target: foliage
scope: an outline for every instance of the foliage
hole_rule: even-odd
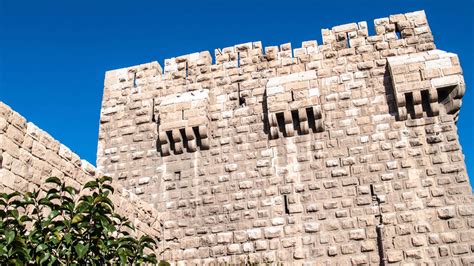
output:
[[[135,230],[133,226],[128,220],[114,212],[114,206],[109,197],[114,191],[109,177],[98,178],[85,184],[81,193],[63,183],[58,177],[50,177],[46,181],[51,188],[46,191],[36,191],[23,194],[16,192],[10,194],[0,193],[0,265],[97,265],[118,264],[127,265],[147,263],[156,263],[155,255],[150,252],[156,245],[153,239],[148,236],[143,236],[137,240],[131,235]]]

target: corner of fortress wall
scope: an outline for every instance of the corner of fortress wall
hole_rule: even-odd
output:
[[[0,101],[0,191],[8,193],[15,191],[22,192],[32,191],[40,189],[47,190],[44,182],[48,177],[55,176],[61,179],[78,190],[87,182],[102,175],[94,166],[85,160],[81,160],[79,156],[32,123],[27,120],[4,103]],[[110,197],[118,213],[128,218],[136,227],[140,234],[146,234],[159,238],[160,230],[158,213],[147,203],[141,201],[138,197],[118,183],[114,181],[113,185],[116,192]]]
[[[350,23],[322,30],[322,44],[308,40],[296,49],[290,43],[265,47],[258,41],[215,50],[213,56],[207,51],[166,59],[162,67],[156,62],[106,72],[100,123],[97,163],[99,169],[112,177],[144,201],[152,204],[163,219],[161,251],[164,259],[177,263],[213,264],[218,263],[278,263],[291,264],[314,263],[331,265],[390,264],[451,264],[468,265],[474,263],[474,210],[472,193],[456,128],[465,88],[461,66],[457,55],[437,50],[424,11],[418,11],[374,20],[375,34],[370,37],[367,22]]]

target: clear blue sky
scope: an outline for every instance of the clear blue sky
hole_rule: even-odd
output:
[[[425,9],[438,48],[458,54],[464,71],[467,88],[458,125],[468,168],[474,176],[474,141],[472,137],[474,124],[473,68],[474,54],[473,11],[474,1],[407,1],[403,0],[389,1],[384,0],[374,1],[355,0],[351,1],[234,1],[147,1],[133,0],[83,1],[40,1],[0,0],[0,99],[84,158],[95,164],[100,109],[105,71],[157,60],[163,66],[164,59],[198,51],[209,50],[213,53],[214,49],[251,41],[261,41],[266,46],[292,42],[293,47],[300,47],[302,41],[314,39],[321,43],[321,29],[351,22],[367,21],[373,34],[373,19],[399,13]]]

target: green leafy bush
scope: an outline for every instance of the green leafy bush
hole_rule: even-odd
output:
[[[56,177],[50,177],[46,181],[51,188],[46,191],[38,191],[22,194],[15,192],[10,194],[0,193],[0,265],[103,265],[118,264],[127,265],[147,263],[156,264],[156,258],[152,251],[156,246],[155,241],[147,235],[138,239],[132,236],[135,229],[128,220],[114,212],[114,206],[109,197],[114,191],[109,177],[98,178],[85,184],[81,194],[72,187],[68,186]]]

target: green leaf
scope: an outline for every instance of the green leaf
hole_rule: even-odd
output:
[[[16,219],[20,218],[19,217],[19,215],[18,210],[15,209],[11,210],[11,209],[7,211],[7,215],[8,215],[15,218]]]
[[[98,185],[97,181],[91,181],[87,182],[84,186],[83,189],[90,188],[90,189],[94,189],[98,187]]]
[[[127,221],[123,223],[123,226],[128,228],[133,231],[135,230],[135,226],[129,221]]]
[[[140,238],[139,243],[142,244],[149,243],[155,245],[153,244],[157,244],[156,243],[150,236],[144,235]]]
[[[75,250],[78,256],[78,259],[81,259],[86,255],[89,248],[89,245],[84,245],[81,243],[79,243],[75,245]]]
[[[49,199],[45,198],[41,198],[38,202],[40,205],[44,205],[49,206],[51,203]]]
[[[55,263],[57,259],[55,256],[51,256],[50,260],[49,261],[48,266],[55,265]]]
[[[6,230],[5,234],[5,238],[7,242],[7,245],[11,243],[14,240],[15,236],[15,231],[10,230]]]
[[[114,193],[114,189],[111,185],[105,184],[104,183],[103,188],[108,190],[112,193]]]
[[[82,201],[77,205],[75,209],[77,210],[75,211],[81,213],[86,211],[86,210],[90,208],[90,205],[89,198],[81,198]]]
[[[47,195],[47,199],[50,201],[54,199],[60,199],[61,195],[60,197],[59,193],[48,193]]]
[[[66,186],[65,188],[64,186],[64,191],[68,192],[70,196],[74,196],[77,192],[76,189],[70,186]]]
[[[36,252],[40,252],[47,249],[48,248],[46,244],[39,244],[36,248]]]
[[[104,176],[100,178],[99,177],[98,182],[102,184],[103,183],[107,181],[110,182],[112,182],[112,178],[107,176]]]
[[[72,243],[73,239],[72,241],[72,237],[71,233],[68,233],[64,235],[64,239],[66,243],[67,244],[68,244]]]
[[[58,185],[59,187],[61,184],[61,180],[57,177],[53,177],[55,176],[51,177],[50,177],[46,179],[45,183],[53,183]]]
[[[157,265],[160,266],[170,266],[170,263],[167,262],[163,260],[160,260],[159,264]]]
[[[24,215],[20,217],[19,221],[24,223],[24,222],[28,221],[32,221],[31,217]]]
[[[23,266],[22,262],[17,258],[12,258],[14,259],[10,259],[9,262],[10,265],[21,266]]]
[[[74,202],[70,202],[68,198],[67,200],[65,200],[62,204],[59,209],[62,210],[66,211],[67,212],[72,212],[74,209]]]
[[[46,253],[42,253],[40,259],[41,257],[39,264],[41,265],[47,261],[50,257],[50,253],[48,252],[44,252]]]
[[[52,188],[48,190],[47,193],[48,194],[55,194],[59,193],[59,190],[55,188]]]
[[[12,192],[14,193],[7,194],[7,195],[5,199],[8,201],[13,198],[17,196],[18,196],[22,195],[18,192]]]
[[[74,224],[81,222],[83,220],[84,216],[83,214],[78,214],[74,215],[74,216],[71,223]]]
[[[0,257],[1,257],[7,254],[7,252],[6,247],[2,244],[0,242]]]
[[[95,198],[93,204],[104,203],[108,205],[109,205],[109,206],[113,211],[114,206],[112,202],[108,197],[103,196],[99,196]]]
[[[118,252],[119,257],[122,265],[126,265],[127,261],[127,257],[123,249],[119,249]]]
[[[48,219],[51,220],[52,220],[57,217],[60,213],[58,210],[54,210],[49,214]]]

